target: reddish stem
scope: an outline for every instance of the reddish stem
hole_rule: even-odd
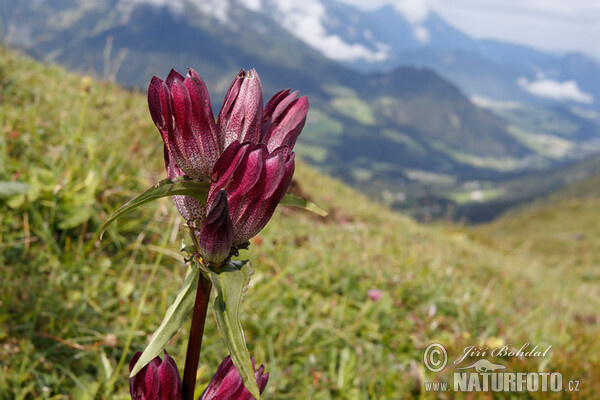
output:
[[[182,393],[183,400],[193,400],[196,382],[196,377],[198,366],[207,311],[212,283],[210,280],[205,277],[203,273],[200,273],[191,326],[189,336],[183,380]]]

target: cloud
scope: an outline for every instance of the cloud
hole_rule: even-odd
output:
[[[419,25],[432,10],[441,15],[445,20],[465,33],[476,38],[490,38],[533,46],[545,50],[563,52],[580,51],[591,55],[600,61],[600,47],[597,39],[600,35],[600,1],[595,0],[421,0],[336,0],[367,10],[377,9],[385,5],[392,5],[414,25]]]
[[[249,9],[253,11],[260,11],[262,7],[262,3],[261,0],[242,0],[241,3],[242,4]]]
[[[432,1],[422,0],[400,0],[392,2],[392,3],[397,10],[402,13],[408,22],[412,25],[418,24],[426,19],[431,9],[432,5]]]
[[[346,61],[361,59],[368,61],[381,61],[387,59],[387,49],[382,44],[375,51],[359,44],[352,44],[345,42],[340,36],[329,34],[326,29],[323,22],[327,15],[325,8],[319,0],[304,0],[301,2],[294,0],[280,0],[277,2],[278,14],[283,26],[291,33],[311,46],[315,48],[331,59]]]
[[[382,7],[386,5],[392,5],[397,11],[401,13],[411,25],[417,25],[424,21],[439,0],[372,0],[368,1],[360,0],[336,0],[344,3],[349,4],[361,9],[374,10]]]
[[[430,36],[429,32],[425,27],[421,25],[417,25],[413,30],[413,34],[416,39],[421,43],[424,44],[428,42],[429,42]]]
[[[166,7],[176,14],[180,15],[184,13],[188,3],[194,6],[202,12],[212,16],[223,23],[228,23],[229,19],[230,1],[220,0],[119,0],[118,6],[125,7],[124,10],[131,9],[130,7],[140,4],[148,4],[157,7]],[[251,1],[250,1],[250,3],[256,3]]]
[[[576,82],[572,80],[561,82],[549,79],[542,79],[530,82],[526,77],[520,77],[517,81],[518,85],[528,92],[536,96],[562,101],[571,101],[588,104],[593,103],[594,99],[592,95],[584,92],[580,90]]]
[[[223,23],[227,23],[229,20],[229,11],[231,6],[230,1],[216,0],[192,0],[190,3],[194,5],[199,9],[204,12],[214,17]]]

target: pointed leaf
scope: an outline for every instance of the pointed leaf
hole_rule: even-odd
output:
[[[190,180],[178,180],[174,181],[170,179],[164,179],[134,198],[129,201],[114,212],[109,217],[102,226],[100,232],[100,239],[108,226],[123,215],[137,208],[142,205],[163,197],[167,197],[177,195],[184,195],[192,197],[199,201],[204,205],[206,204],[206,199],[208,192],[209,183]]]
[[[240,306],[254,270],[248,260],[241,262],[230,262],[224,265],[218,273],[211,270],[211,280],[217,291],[217,296],[214,303],[213,311],[219,332],[226,344],[233,362],[240,374],[247,390],[254,396],[256,400],[260,400],[260,392],[255,377],[249,352],[246,346],[244,335],[240,320]]]
[[[131,371],[130,378],[135,375],[146,365],[162,352],[168,342],[180,328],[182,324],[190,315],[193,309],[200,274],[200,270],[196,265],[192,264],[187,273],[184,283],[173,304],[167,310],[164,318],[160,326],[154,333],[150,342]]]
[[[302,208],[308,211],[310,211],[320,216],[325,217],[329,214],[312,202],[290,193],[287,193],[283,198],[280,203],[281,205],[285,205],[297,207]]]

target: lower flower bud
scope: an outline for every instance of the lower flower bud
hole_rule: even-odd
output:
[[[204,263],[215,266],[222,264],[229,256],[232,245],[233,235],[233,227],[229,212],[227,196],[225,190],[220,190],[213,201],[207,215],[199,235],[198,242]]]
[[[129,378],[129,387],[132,400],[180,400],[182,397],[182,384],[178,369],[174,360],[173,360],[164,349],[164,361],[157,356],[133,377]],[[129,366],[129,370],[131,371],[143,353],[138,351],[131,360]]]
[[[237,369],[233,363],[230,356],[227,356],[220,365],[208,386],[198,400],[253,400],[254,398],[245,387],[241,377]],[[263,364],[255,372],[255,379],[261,394],[264,390],[267,384],[269,373],[264,371],[266,370]],[[254,361],[252,358],[252,364],[254,368]]]

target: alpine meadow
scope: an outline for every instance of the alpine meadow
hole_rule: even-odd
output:
[[[279,207],[270,223],[238,257],[253,259],[254,275],[243,302],[242,322],[251,355],[270,372],[264,399],[340,399],[473,398],[471,392],[438,393],[425,391],[425,382],[452,382],[453,367],[434,374],[423,365],[423,351],[432,343],[443,343],[452,363],[470,346],[519,348],[526,343],[550,349],[546,357],[487,356],[488,361],[506,366],[511,371],[560,371],[565,380],[578,380],[579,392],[558,395],[592,399],[600,388],[600,321],[598,314],[600,273],[598,269],[598,199],[585,185],[597,188],[597,178],[570,187],[528,207],[522,207],[488,225],[469,227],[442,222],[422,225],[309,166],[298,156],[290,191],[319,205],[329,213],[323,218],[300,209]],[[133,196],[164,178],[163,145],[150,117],[145,94],[69,72],[57,66],[41,64],[13,50],[0,49],[0,257],[0,399],[129,399],[127,363],[135,352],[143,349],[184,281],[181,219],[169,198],[150,203],[120,218],[99,241],[99,229],[108,216]],[[228,355],[211,316],[207,317],[196,396],[208,385],[216,367]],[[169,354],[180,361],[184,356],[189,320],[169,344]],[[549,398],[552,392],[511,393],[512,397]]]

